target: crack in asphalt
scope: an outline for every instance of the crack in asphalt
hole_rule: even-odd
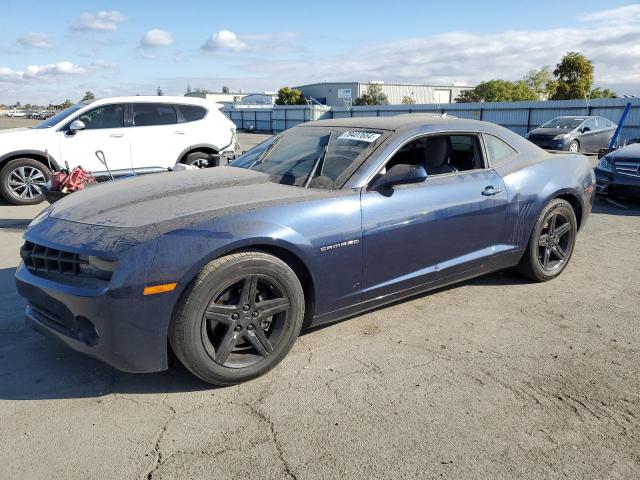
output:
[[[248,403],[240,403],[240,404],[229,402],[238,406],[245,406],[256,416],[265,422],[266,422],[270,429],[271,439],[279,458],[288,477],[294,480],[297,480],[297,476],[289,464],[284,455],[284,451],[278,439],[276,428],[274,423],[271,418],[259,410],[254,406]]]

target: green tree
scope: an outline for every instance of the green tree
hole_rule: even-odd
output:
[[[416,103],[413,97],[406,95],[402,98],[402,104],[406,104],[409,105],[414,104]]]
[[[568,52],[562,59],[553,72],[555,80],[551,85],[555,92],[549,97],[553,100],[578,99],[584,99],[588,97],[593,83],[593,64],[587,57],[577,52]]]
[[[482,97],[478,94],[475,89],[469,89],[461,91],[457,97],[453,100],[457,103],[475,103],[483,101]]]
[[[95,95],[90,91],[85,91],[84,95],[81,100],[82,102],[87,101],[91,101],[95,100]]]
[[[67,99],[59,106],[63,109],[65,109],[70,107],[74,104],[68,99]]]
[[[278,97],[275,102],[276,105],[302,105],[307,103],[301,91],[296,89],[292,89],[288,87],[283,87],[278,90]]]
[[[190,84],[188,84],[186,88],[185,95],[186,96],[191,95],[193,92]]]
[[[229,87],[227,86],[223,86],[222,89],[222,93],[229,93],[230,91]]]
[[[540,100],[547,99],[549,94],[548,85],[554,80],[549,66],[545,66],[538,70],[531,70],[524,76],[523,80],[527,85],[530,88],[536,92]]]
[[[383,93],[382,86],[379,84],[373,83],[368,86],[367,92],[365,93],[354,102],[354,105],[385,105],[389,104],[388,97]]]
[[[590,91],[590,98],[593,99],[599,99],[616,98],[617,96],[616,92],[613,91],[607,88],[603,89],[601,89],[598,87]]]

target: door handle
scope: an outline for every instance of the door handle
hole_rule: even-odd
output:
[[[110,134],[110,137],[116,138],[120,138],[124,136],[124,134],[120,133],[113,133],[115,134]]]
[[[497,189],[492,186],[488,186],[483,190],[482,195],[487,196],[491,196],[496,195],[502,192],[502,190],[501,189]]]
[[[179,134],[181,135],[185,134],[185,131],[174,131],[175,134]]]

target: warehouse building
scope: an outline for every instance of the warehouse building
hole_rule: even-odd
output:
[[[388,98],[390,104],[401,104],[404,97],[411,97],[416,104],[439,104],[452,103],[461,91],[474,88],[462,86],[441,86],[421,84],[410,84],[375,82],[323,82],[293,87],[303,92],[304,98],[311,98],[322,104],[334,107],[342,107],[351,105],[359,97],[368,91],[369,85],[374,83],[381,86],[383,92]]]

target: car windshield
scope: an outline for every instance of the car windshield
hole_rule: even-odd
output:
[[[290,185],[313,188],[334,189],[340,188],[362,162],[379,144],[384,136],[382,132],[369,129],[306,127],[302,127],[289,130],[259,145],[232,162],[229,166],[249,169],[270,174],[274,182]]]
[[[548,122],[543,124],[540,128],[546,128],[569,129],[573,129],[577,127],[585,120],[584,118],[564,117],[558,117]]]
[[[49,118],[31,127],[31,128],[36,129],[43,129],[52,127],[61,121],[68,117],[74,113],[87,105],[86,103],[79,103],[65,109],[61,111]]]

